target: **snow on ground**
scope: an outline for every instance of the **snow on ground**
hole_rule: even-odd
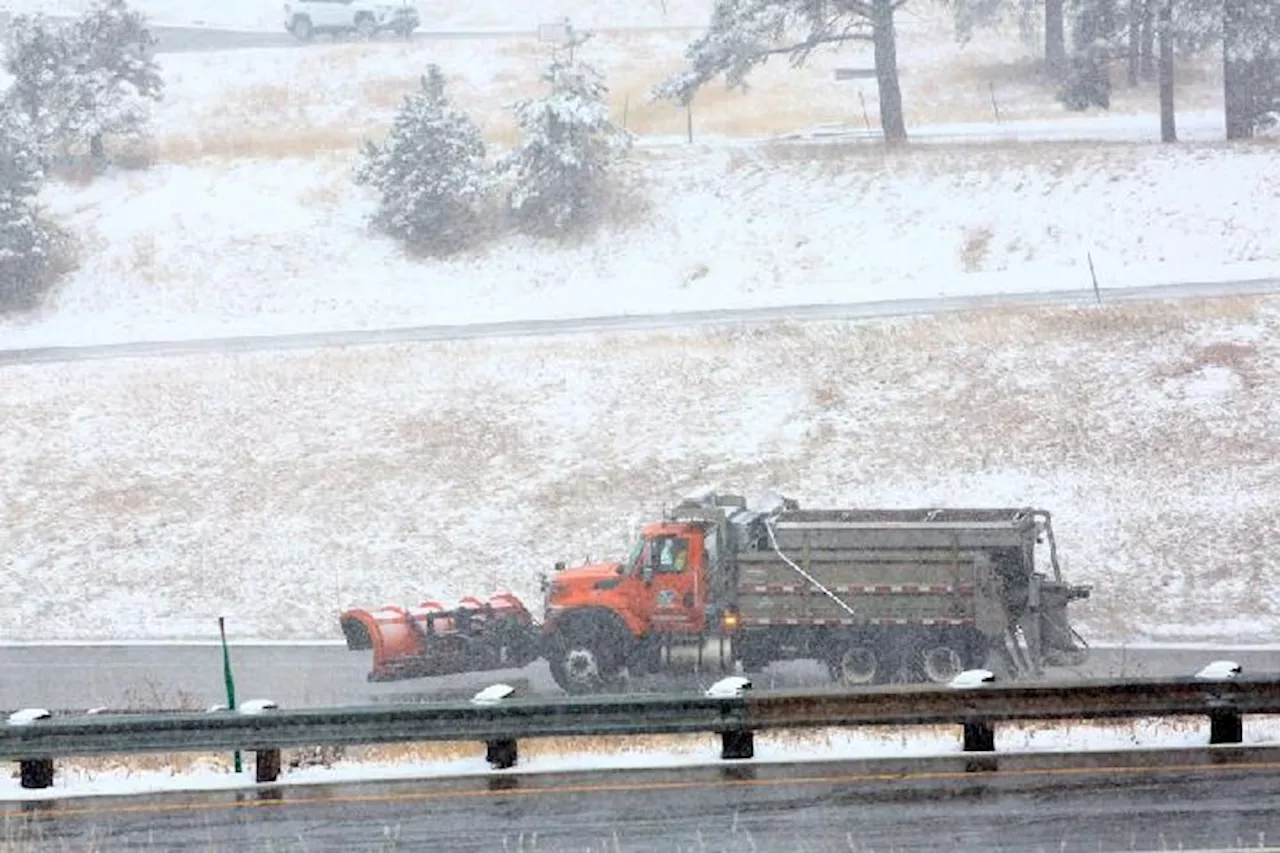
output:
[[[57,297],[54,310],[0,326],[5,347],[229,335],[886,299],[1089,287],[1089,254],[1103,287],[1280,276],[1280,160],[1267,148],[1192,146],[918,148],[895,154],[860,146],[816,145],[728,151],[714,147],[646,152],[633,172],[634,198],[647,197],[647,212],[621,202],[613,223],[580,244],[552,245],[512,235],[457,260],[427,262],[407,257],[393,241],[367,232],[370,198],[350,187],[347,158],[239,162],[216,168],[180,164],[101,180],[86,188],[61,187],[50,198],[51,207],[92,249]]]
[[[606,27],[705,24],[711,7],[708,0],[531,0],[515,4],[494,0],[412,0],[422,16],[422,30],[487,29],[535,29],[539,24],[560,19],[567,15],[583,25]],[[156,24],[206,26],[237,29],[283,31],[283,0],[132,0],[131,5],[144,13]],[[2,0],[0,10],[7,8],[13,13],[79,14],[92,5],[92,0]]]
[[[429,61],[442,64],[458,98],[478,119],[498,150],[515,141],[506,105],[537,90],[537,72],[549,49],[529,37],[405,43],[397,41],[163,56],[167,96],[157,108],[151,170],[117,172],[84,185],[71,179],[50,186],[48,208],[81,238],[81,263],[39,315],[0,321],[0,347],[13,347],[837,301],[1085,286],[1090,252],[1104,286],[1266,276],[1280,272],[1280,239],[1265,225],[1276,218],[1279,167],[1271,145],[974,145],[886,154],[878,144],[759,143],[772,136],[855,129],[876,125],[874,85],[833,81],[833,68],[865,61],[865,47],[817,56],[801,71],[776,61],[756,74],[746,95],[711,85],[694,103],[695,145],[684,144],[684,111],[648,101],[648,88],[681,68],[687,33],[604,33],[582,51],[609,76],[614,114],[639,134],[641,144],[627,170],[630,188],[599,232],[569,247],[506,236],[450,262],[414,259],[366,227],[373,200],[350,181],[357,145],[380,134]],[[1039,84],[1026,47],[996,31],[958,48],[942,12],[925,6],[901,17],[903,82],[909,122],[922,139],[1151,138],[1153,93],[1119,86],[1111,115],[1072,116],[1054,104],[1050,88]],[[1180,95],[1187,138],[1220,135],[1213,106],[1213,76],[1189,74]],[[1001,124],[990,123],[992,90],[1000,102]]]
[[[1238,298],[1080,309],[1008,310],[893,321],[386,346],[10,367],[0,370],[0,414],[7,436],[0,464],[7,571],[0,575],[0,637],[7,639],[202,638],[223,614],[239,638],[337,638],[340,609],[512,590],[538,607],[537,578],[557,561],[623,554],[637,526],[683,495],[709,485],[751,495],[772,487],[810,506],[1037,505],[1052,511],[1068,578],[1096,588],[1073,612],[1089,640],[1253,643],[1274,640],[1280,617],[1272,544],[1280,533],[1279,301]]]
[[[536,740],[523,742],[521,764],[506,771],[492,771],[481,755],[430,760],[339,760],[331,766],[286,770],[281,779],[282,784],[305,785],[492,775],[514,775],[618,769],[639,769],[743,764],[719,759],[719,739],[711,735],[649,740],[676,742],[671,748],[620,748],[616,744],[602,750],[546,752]],[[871,728],[863,730],[821,730],[812,734],[758,733],[753,764],[844,761],[853,759],[927,757],[962,753],[959,728]],[[153,792],[219,790],[253,788],[251,760],[248,769],[237,776],[223,760],[206,760],[182,770],[137,770],[79,766],[73,761],[60,762],[54,788],[42,791],[21,789],[16,778],[0,778],[0,801],[28,801],[82,797],[133,795]],[[1138,721],[1127,723],[1052,723],[1002,726],[997,729],[996,751],[1001,754],[1200,747],[1208,741],[1208,722],[1197,718]],[[1245,718],[1243,744],[1256,745],[1280,743],[1280,723],[1265,717]]]

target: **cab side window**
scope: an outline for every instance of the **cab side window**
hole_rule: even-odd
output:
[[[667,537],[658,542],[653,542],[654,546],[658,548],[657,572],[664,574],[677,574],[682,573],[687,569],[688,555],[688,542],[682,538],[674,537]]]

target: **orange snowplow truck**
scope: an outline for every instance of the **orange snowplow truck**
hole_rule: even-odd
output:
[[[1032,509],[801,510],[796,502],[780,498],[766,508],[751,508],[738,496],[710,494],[680,503],[659,522],[647,525],[624,560],[569,568],[560,563],[543,583],[544,613],[540,624],[512,595],[445,610],[438,605],[342,613],[341,622],[349,648],[375,651],[371,681],[520,666],[544,656],[557,683],[570,694],[607,691],[627,675],[662,672],[754,672],[775,661],[812,658],[826,664],[834,680],[850,686],[891,682],[948,681],[963,670],[986,665],[1010,678],[1040,673],[1045,665],[1078,665],[1087,649],[1067,618],[1068,603],[1089,597],[1090,587],[1066,584],[1061,576],[1049,513]]]

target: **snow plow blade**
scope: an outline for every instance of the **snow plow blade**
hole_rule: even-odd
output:
[[[341,614],[339,620],[349,651],[373,651],[373,663],[366,679],[375,683],[469,672],[523,667],[538,657],[539,631],[530,613],[515,595],[501,594],[484,601],[464,597],[455,608],[446,609],[437,601],[425,601],[414,607],[387,606],[377,610],[351,609]]]

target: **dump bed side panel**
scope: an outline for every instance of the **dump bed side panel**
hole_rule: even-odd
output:
[[[1002,631],[1007,622],[998,578],[984,552],[941,552],[866,551],[812,552],[807,561],[795,561],[815,580],[855,612],[851,613],[772,552],[755,552],[741,556],[739,568],[738,604],[744,624],[876,624],[889,623],[974,625],[985,633]]]
[[[745,624],[909,624],[973,626],[988,636],[998,636],[1025,611],[1038,525],[1034,511],[1019,509],[921,510],[794,510],[781,513],[772,523],[772,539],[738,555],[738,604]],[[821,591],[818,584],[830,591],[839,601]]]

